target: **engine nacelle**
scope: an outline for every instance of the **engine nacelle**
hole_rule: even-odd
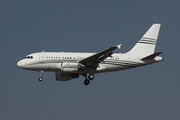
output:
[[[64,63],[59,63],[56,67],[62,71],[60,72],[64,72],[69,73],[78,71],[80,69],[86,68],[84,67],[85,66],[79,63],[73,62],[62,62]]]
[[[78,78],[80,76],[77,74],[69,74],[65,73],[67,74],[59,72],[55,72],[56,76],[56,80],[59,81],[66,81],[70,80],[74,78]]]

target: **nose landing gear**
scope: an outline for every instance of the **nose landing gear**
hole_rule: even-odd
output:
[[[39,81],[41,82],[43,79],[43,74],[44,72],[43,71],[39,71],[40,73]]]

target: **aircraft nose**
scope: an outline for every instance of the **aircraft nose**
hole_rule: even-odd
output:
[[[23,61],[19,61],[17,64],[18,67],[21,67],[23,63],[21,62]]]

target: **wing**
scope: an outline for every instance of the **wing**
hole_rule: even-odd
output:
[[[98,64],[102,61],[108,57],[109,57],[114,53],[112,51],[118,48],[120,49],[121,43],[120,45],[114,46],[100,52],[86,58],[78,62],[85,65],[86,66],[90,66],[95,65],[95,67],[98,67]]]

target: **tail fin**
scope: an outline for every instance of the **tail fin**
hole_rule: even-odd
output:
[[[161,24],[153,24],[149,29],[138,42],[128,53],[137,54],[148,55],[153,54],[155,49],[158,36]]]

